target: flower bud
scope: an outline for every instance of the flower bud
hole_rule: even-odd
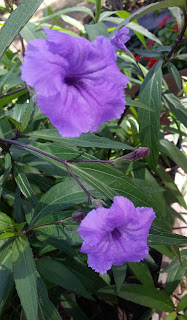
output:
[[[71,220],[75,222],[79,222],[83,220],[85,218],[85,214],[82,212],[77,211],[71,219]]]
[[[150,149],[147,147],[139,147],[139,148],[132,152],[128,154],[114,160],[114,163],[117,164],[129,162],[134,161],[142,160],[148,156],[149,154]]]

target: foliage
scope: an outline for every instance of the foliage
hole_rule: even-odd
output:
[[[131,15],[125,11],[112,12],[108,9],[101,13],[101,0],[91,1],[96,4],[95,14],[86,7],[71,7],[54,13],[50,7],[46,7],[41,18],[30,19],[42,2],[41,0],[24,0],[17,6],[11,1],[0,1],[0,6],[9,16],[5,22],[1,22],[0,39],[0,153],[0,294],[0,319],[55,320],[71,317],[76,320],[96,319],[105,319],[103,311],[111,308],[110,320],[117,319],[117,305],[128,314],[133,313],[133,319],[150,319],[155,310],[168,312],[167,319],[186,319],[187,299],[185,294],[179,302],[172,302],[172,295],[179,283],[183,289],[183,279],[186,275],[187,257],[186,249],[181,250],[187,243],[186,237],[172,232],[173,223],[175,216],[185,222],[183,215],[176,212],[170,205],[176,202],[187,209],[183,196],[174,182],[173,173],[177,167],[181,167],[183,171],[187,172],[186,159],[180,143],[186,139],[187,116],[186,77],[182,81],[175,61],[186,61],[186,53],[182,52],[179,45],[186,40],[187,12],[185,0],[168,0],[152,3]],[[144,48],[136,54],[158,59],[151,68],[147,68],[131,54],[118,50],[117,64],[121,72],[128,76],[130,80],[127,90],[126,108],[120,119],[101,124],[97,133],[88,133],[76,138],[62,138],[39,109],[34,91],[21,80],[20,68],[26,44],[30,40],[45,37],[42,27],[47,26],[77,37],[82,36],[92,41],[99,35],[110,37],[125,25],[134,31]],[[115,266],[105,275],[96,274],[92,269],[87,267],[87,256],[79,252],[82,241],[77,232],[80,222],[78,218],[85,215],[97,205],[104,202],[109,207],[115,195],[127,197],[137,206],[152,207],[157,216],[150,230],[148,241],[150,251],[147,259],[138,263],[126,262],[121,266]],[[177,26],[177,37],[171,37],[168,30],[167,36],[171,41],[166,44],[163,40],[165,26],[155,35],[139,25],[136,19],[150,12],[168,7],[172,10]],[[150,156],[136,162],[121,163],[115,160],[124,156],[141,146],[150,148]],[[158,280],[161,254],[167,255],[172,261],[165,270],[168,274],[165,286],[161,289]],[[70,13],[77,11],[88,14],[93,22],[85,26],[71,17]],[[167,70],[176,83],[179,92],[176,96],[170,91],[163,77]],[[21,45],[21,50],[13,51],[14,46],[9,47],[16,36]],[[116,22],[117,28],[107,30],[106,21]],[[63,29],[62,20],[73,26],[73,29]],[[156,41],[153,47],[146,46],[147,40]],[[163,115],[169,125],[162,121]]]

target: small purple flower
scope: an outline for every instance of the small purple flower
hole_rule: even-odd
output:
[[[138,262],[141,260],[146,258],[148,254],[149,248],[147,244],[147,239],[152,222],[155,218],[155,214],[152,208],[146,207],[139,207],[135,208],[132,202],[128,199],[121,196],[116,196],[112,205],[109,209],[103,208],[98,208],[89,212],[85,218],[82,221],[77,231],[83,240],[83,243],[80,251],[88,255],[88,265],[97,272],[104,274],[114,265],[121,265],[125,262]]]
[[[131,38],[128,36],[129,30],[129,28],[128,30],[125,26],[119,30],[111,39],[111,42],[114,47],[115,52],[116,51],[119,49],[120,49],[127,52],[129,55],[129,50],[126,48],[125,43]]]
[[[22,68],[22,80],[35,89],[37,96],[38,104],[42,112],[48,116],[51,122],[58,130],[63,137],[76,137],[83,133],[97,131],[99,125],[103,122],[117,118],[123,113],[125,106],[125,98],[124,89],[128,82],[128,78],[120,72],[115,62],[116,56],[113,46],[110,40],[102,36],[97,37],[95,41],[91,42],[86,39],[81,37],[77,38],[60,32],[44,28],[48,39],[37,39],[29,42]]]

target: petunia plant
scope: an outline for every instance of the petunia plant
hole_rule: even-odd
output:
[[[33,15],[43,2],[42,0],[26,0],[18,1],[0,1],[2,16],[0,35],[0,252],[0,319],[49,320],[72,319],[76,320],[125,319],[144,320],[155,319],[160,313],[163,319],[187,319],[186,270],[186,204],[184,198],[186,183],[180,190],[175,181],[178,172],[184,177],[187,170],[185,151],[187,119],[186,78],[185,71],[176,69],[180,65],[184,70],[186,57],[184,46],[187,34],[187,5],[185,0],[166,0],[150,4],[131,14],[126,11],[112,11],[102,0],[88,1],[88,6],[77,5],[54,12],[50,6],[45,6],[41,15]],[[166,16],[172,15],[177,35],[171,47],[163,42],[157,29],[151,31],[140,25],[136,19],[156,11],[155,18],[162,9],[167,10]],[[86,25],[71,16],[72,12],[86,15]],[[142,63],[142,57],[148,57],[150,63],[147,69]],[[165,18],[162,28],[166,28],[169,20]],[[160,280],[163,272],[167,275],[164,281]],[[173,203],[179,204],[182,209],[177,210]],[[63,20],[69,25],[65,30]],[[167,260],[167,266],[161,262]]]

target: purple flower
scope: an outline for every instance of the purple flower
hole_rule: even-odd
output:
[[[76,38],[63,33],[45,28],[48,40],[42,39],[37,39],[29,42],[22,68],[22,80],[35,89],[39,106],[42,112],[48,116],[51,122],[58,130],[63,137],[76,137],[83,133],[96,131],[101,123],[117,118],[123,113],[125,106],[125,99],[124,88],[128,82],[128,77],[122,74],[115,63],[116,57],[111,41],[103,36],[97,37],[95,41],[91,42],[84,38]]]
[[[155,214],[152,208],[146,207],[139,207],[135,208],[132,202],[128,199],[121,196],[116,196],[112,205],[109,209],[103,208],[98,208],[89,212],[85,218],[82,221],[77,231],[83,240],[83,243],[81,248],[81,252],[88,254],[88,265],[97,272],[104,274],[114,265],[121,265],[125,262],[138,262],[147,257],[149,249],[147,243],[147,239],[152,222],[155,218]]]
[[[119,49],[120,49],[127,52],[129,55],[129,50],[126,48],[125,43],[131,38],[128,36],[129,30],[129,28],[128,30],[125,26],[119,30],[111,39],[111,42],[114,47],[115,52],[116,51]]]

